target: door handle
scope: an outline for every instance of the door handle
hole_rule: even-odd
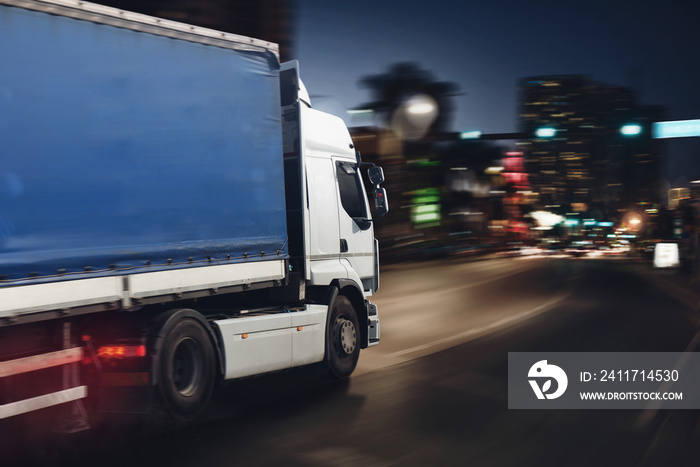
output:
[[[346,252],[350,251],[349,250],[348,244],[346,239],[342,239],[341,237],[340,242],[340,251],[341,253]]]

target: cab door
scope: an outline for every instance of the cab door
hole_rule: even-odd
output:
[[[374,235],[367,198],[359,168],[355,162],[351,162],[346,159],[333,158],[338,189],[337,191],[339,210],[340,258],[345,266],[355,271],[363,283],[366,290],[370,289],[369,282],[374,276],[375,272],[374,257]]]

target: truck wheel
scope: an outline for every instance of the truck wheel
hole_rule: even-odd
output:
[[[158,370],[159,392],[166,409],[171,415],[180,420],[187,421],[194,419],[202,413],[207,405],[213,390],[215,377],[215,354],[211,340],[206,330],[197,320],[187,317],[183,317],[174,322],[170,330],[165,334],[160,357]]]
[[[332,305],[327,333],[327,340],[326,363],[329,373],[336,378],[347,378],[354,370],[358,361],[360,349],[360,335],[358,318],[353,306],[346,296],[338,295]]]

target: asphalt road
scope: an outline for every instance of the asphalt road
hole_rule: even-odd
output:
[[[312,375],[284,373],[235,382],[221,389],[204,419],[192,425],[153,432],[142,426],[108,428],[73,438],[61,454],[38,452],[37,459],[48,465],[112,465],[224,466],[235,465],[333,466],[471,465],[476,466],[601,466],[696,465],[700,458],[698,412],[690,410],[661,411],[625,410],[509,410],[507,400],[507,352],[544,351],[693,351],[699,316],[694,293],[684,293],[673,276],[661,276],[642,265],[616,261],[594,261],[544,258],[392,265],[383,271],[381,292],[375,297],[380,309],[382,344],[361,353],[359,369],[348,382],[329,381]]]

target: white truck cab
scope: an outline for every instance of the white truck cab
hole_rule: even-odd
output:
[[[366,298],[376,292],[378,287],[378,250],[361,170],[365,165],[369,165],[369,178],[375,185],[375,213],[380,217],[386,213],[386,195],[379,185],[383,180],[381,169],[370,164],[363,164],[342,119],[313,109],[305,88],[299,79],[297,62],[289,62],[282,65],[282,85],[284,94],[285,81],[292,81],[288,88],[298,93],[296,98],[282,96],[283,102],[293,102],[283,108],[285,157],[298,157],[302,184],[306,182],[306,190],[301,190],[304,228],[304,262],[305,278],[307,286],[327,286],[333,281],[341,278],[353,282]]]
[[[309,108],[303,108],[301,114],[305,150],[304,154],[309,201],[308,211],[309,217],[308,276],[309,285],[327,285],[335,278],[344,278],[355,282],[367,296],[375,292],[372,288],[372,281],[375,276],[375,245],[373,228],[363,182],[351,138],[341,119]]]

